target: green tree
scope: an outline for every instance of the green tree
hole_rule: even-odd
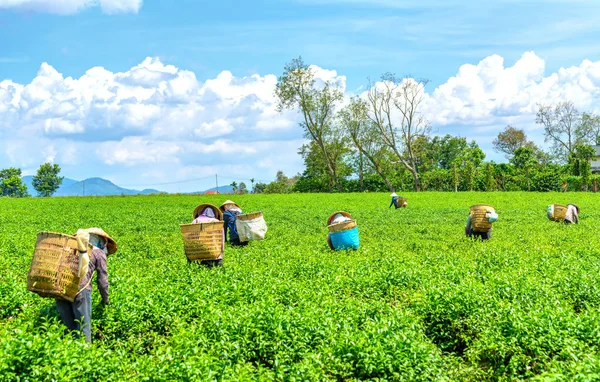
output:
[[[0,171],[0,196],[15,197],[24,197],[29,196],[27,189],[27,187],[23,182],[21,176],[21,170],[17,168],[9,168]]]
[[[461,169],[461,178],[463,181],[463,188],[469,191],[473,191],[473,187],[475,178],[475,168],[471,160],[466,160],[463,165]]]
[[[33,177],[32,184],[34,188],[37,192],[39,196],[48,197],[54,194],[59,187],[62,183],[64,177],[60,177],[58,174],[60,173],[60,166],[57,164],[45,163],[40,166],[37,172],[37,174]]]
[[[272,182],[267,185],[266,186],[264,192],[266,194],[283,194],[290,193],[291,189],[290,186],[285,183],[277,182]]]
[[[458,188],[460,183],[460,177],[458,169],[458,165],[457,161],[454,161],[453,164],[453,182],[455,190],[455,192],[458,192]]]
[[[492,164],[490,163],[486,163],[485,168],[485,172],[486,190],[489,191],[495,191],[497,186],[496,181],[494,177],[494,169]]]
[[[253,178],[250,179],[251,183],[251,191],[249,192],[254,193],[254,185],[255,179]]]
[[[319,178],[322,183],[326,185],[327,191],[331,192],[338,189],[333,179],[328,172],[325,159],[319,147],[314,142],[310,142],[301,147],[298,153],[302,156],[305,166],[305,171],[303,175],[313,178]],[[350,153],[350,149],[341,141],[328,142],[326,146],[331,159],[335,161],[336,175],[339,180],[352,174],[352,170],[347,161],[348,157]]]
[[[591,167],[590,160],[595,157],[595,150],[592,146],[583,144],[579,144],[575,146],[573,154],[570,157],[570,163],[572,174],[577,176],[581,176],[582,184],[582,190],[587,191],[591,176]]]
[[[259,182],[255,184],[253,188],[253,193],[257,194],[261,194],[264,193],[267,186],[267,184],[260,182]]]
[[[375,126],[370,120],[368,116],[368,106],[366,102],[354,96],[346,107],[339,113],[340,125],[351,141],[359,152],[359,172],[361,183],[361,190],[363,189],[362,180],[362,175],[364,171],[363,157],[367,159],[373,169],[382,179],[386,184],[389,190],[395,192],[394,188],[386,172],[387,154],[388,150],[382,140],[380,135]]]
[[[514,154],[515,150],[519,148],[524,146],[528,146],[532,145],[532,142],[528,141],[524,130],[515,128],[509,125],[504,130],[499,133],[492,143],[495,151],[500,153],[504,153],[507,159],[511,159]]]
[[[289,182],[289,178],[285,175],[283,171],[280,170],[276,172],[276,177],[275,181],[279,183],[283,183],[287,184]]]
[[[339,84],[327,81],[321,86],[316,86],[314,72],[300,57],[293,60],[285,66],[283,75],[278,78],[275,93],[277,100],[277,108],[280,112],[286,109],[294,109],[300,111],[302,118],[301,126],[307,139],[309,139],[319,148],[332,185],[341,193],[341,188],[337,165],[340,151],[340,146],[344,144],[342,137],[335,124],[335,107],[343,98],[343,91]]]
[[[237,182],[233,181],[230,185],[233,189],[234,194],[238,189],[238,187]]]
[[[511,159],[510,162],[516,169],[524,174],[526,179],[528,191],[532,190],[531,189],[531,170],[538,164],[535,151],[532,147],[526,146],[522,146],[515,150],[514,155]]]
[[[244,182],[240,182],[238,192],[241,194],[245,194],[249,191],[247,191],[247,187],[245,183]]]

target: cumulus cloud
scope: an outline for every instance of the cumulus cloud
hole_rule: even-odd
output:
[[[43,63],[34,79],[26,85],[0,79],[0,166],[20,166],[29,172],[45,160],[59,163],[66,169],[85,169],[87,176],[105,176],[125,184],[136,178],[155,183],[203,176],[208,172],[227,173],[230,177],[270,179],[279,168],[291,174],[301,171],[302,161],[297,151],[304,141],[298,124],[299,116],[295,111],[277,112],[274,93],[277,77],[273,74],[238,77],[226,70],[214,78],[200,81],[193,72],[163,63],[159,58],[147,58],[127,71],[114,73],[101,67],[90,68],[79,79],[66,76],[47,63]],[[424,114],[441,133],[452,133],[478,139],[483,148],[500,129],[510,123],[535,133],[535,103],[553,103],[570,99],[582,110],[600,112],[600,62],[584,61],[579,65],[561,69],[554,73],[545,73],[545,61],[532,52],[526,52],[515,64],[507,65],[502,57],[495,55],[485,58],[476,64],[465,64],[459,68],[457,74],[426,94]],[[320,84],[330,80],[345,89],[347,79],[335,71],[312,66]]]
[[[580,109],[593,111],[597,106],[600,99],[600,62],[583,61],[580,65],[567,68],[561,68],[558,72],[545,75],[545,62],[533,52],[526,52],[513,66],[505,67],[503,57],[496,55],[485,58],[476,65],[468,64],[461,66],[456,76],[451,77],[447,82],[437,87],[428,97],[427,112],[432,122],[437,125],[461,124],[468,125],[482,125],[505,121],[511,118],[524,117],[531,118],[535,113],[537,103],[551,104],[566,100],[573,101]]]
[[[128,13],[137,13],[141,7],[143,0],[0,0],[0,9],[14,9],[23,11],[27,11],[65,15],[75,14],[87,8],[99,6],[103,12],[107,14]]]

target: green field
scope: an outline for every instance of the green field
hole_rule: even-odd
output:
[[[178,224],[191,222],[192,209],[200,202],[220,203],[226,196],[159,196],[92,198],[0,199],[0,380],[355,380],[494,380],[538,378],[545,379],[600,379],[600,200],[596,194],[570,193],[433,193],[408,194],[409,206],[406,210],[390,210],[388,194],[248,195],[233,198],[248,212],[262,210],[269,226],[266,240],[241,248],[225,248],[225,269],[206,269],[186,263]],[[103,309],[96,289],[93,295],[93,345],[65,336],[53,300],[41,298],[26,290],[26,278],[38,230],[72,233],[85,226],[101,226],[118,241],[119,251],[108,259],[111,305]],[[356,252],[331,252],[326,245],[326,218],[336,210],[348,210],[358,221],[362,248]],[[494,205],[499,215],[490,242],[475,242],[464,238],[464,228],[470,204],[487,203]],[[582,210],[578,227],[549,222],[545,214],[547,204],[577,202]]]

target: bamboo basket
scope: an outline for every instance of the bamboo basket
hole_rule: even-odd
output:
[[[558,204],[554,204],[553,207],[553,214],[549,219],[553,221],[559,222],[564,221],[566,217],[567,207],[567,206],[562,205]]]
[[[340,223],[328,225],[328,228],[330,233],[346,231],[354,228],[358,226],[357,225],[356,220],[349,220],[351,221],[340,222]]]
[[[79,290],[79,258],[77,242],[74,236],[50,232],[40,232],[38,234],[34,253],[27,279],[27,289],[43,297],[47,297],[65,300],[73,302]]]
[[[249,221],[263,216],[263,214],[260,210],[259,212],[250,213],[246,214],[241,214],[236,216],[236,220],[247,221]]]
[[[475,231],[480,232],[486,232],[490,231],[492,227],[492,223],[489,223],[488,218],[486,218],[486,213],[495,211],[494,207],[490,205],[484,204],[477,205],[473,205],[470,209],[471,223]]]
[[[407,198],[399,198],[398,200],[398,204],[400,207],[401,208],[405,208],[404,203],[407,202]]]
[[[223,254],[223,238],[224,230],[223,221],[211,222],[192,224],[184,224],[180,225],[181,230],[184,243],[184,251],[188,261],[214,260]]]
[[[341,214],[341,215],[346,217],[350,219],[352,219],[352,217],[350,213],[343,211],[337,211],[330,215],[330,216],[327,221],[327,224],[329,227],[337,214]]]

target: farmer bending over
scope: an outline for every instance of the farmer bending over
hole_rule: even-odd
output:
[[[400,204],[400,200],[403,199],[400,195],[400,197],[394,192],[390,195],[392,198],[391,203],[389,207],[390,208],[395,205],[395,209],[408,206],[406,200],[403,200],[402,204]]]
[[[216,206],[202,205],[197,207],[194,215],[195,217],[191,224],[194,224],[212,222],[217,222],[221,221],[217,218],[217,214],[220,214],[220,211],[216,210]],[[216,259],[202,260],[201,259],[200,264],[210,268],[215,267],[222,267],[223,259],[223,254],[221,253]],[[223,232],[222,238],[223,248],[224,248],[225,235]]]
[[[225,237],[227,234],[228,229],[229,231],[229,241],[232,245],[237,246],[244,246],[248,244],[248,242],[240,242],[240,241],[236,226],[236,217],[239,215],[243,214],[243,213],[239,205],[234,202],[230,200],[226,200],[220,207],[223,212],[224,225]]]
[[[56,304],[62,321],[69,331],[83,332],[88,343],[91,342],[91,317],[92,287],[91,282],[95,271],[97,274],[97,286],[102,298],[102,302],[107,306],[109,303],[109,287],[107,267],[107,255],[117,252],[117,243],[100,228],[90,228],[77,230],[76,237],[77,243],[80,256],[87,254],[88,244],[92,244],[93,248],[89,261],[87,273],[81,278],[79,286],[79,292],[72,303],[64,300],[56,300]]]
[[[487,240],[491,238],[491,229],[486,232],[476,231],[472,223],[472,219],[470,215],[469,216],[465,228],[465,233],[467,237],[477,238],[481,238],[483,240]],[[493,223],[493,222],[497,221],[498,217],[497,213],[494,211],[486,213],[486,217],[488,218],[489,223]]]
[[[578,215],[579,211],[579,207],[575,204],[568,204],[565,218],[564,223],[567,224],[578,224],[579,220]]]

